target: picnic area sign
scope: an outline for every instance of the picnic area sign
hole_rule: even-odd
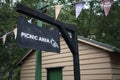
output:
[[[80,70],[79,55],[78,48],[77,33],[77,29],[75,25],[72,25],[66,24],[60,21],[56,20],[55,19],[51,17],[36,10],[31,9],[21,4],[17,4],[16,11],[18,12],[29,16],[42,21],[48,23],[57,27],[61,34],[67,44],[69,48],[72,53],[73,57],[73,61],[74,73],[74,80],[78,80],[82,79],[80,77]],[[68,34],[71,33],[71,36]]]
[[[28,23],[27,19],[21,16],[18,17],[17,30],[18,30],[17,33],[17,45],[24,48],[27,48],[40,50],[52,52],[58,52],[59,54],[60,50],[60,44],[59,31],[56,29],[50,29],[39,27],[33,24],[29,23]]]

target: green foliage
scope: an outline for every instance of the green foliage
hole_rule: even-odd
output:
[[[96,31],[95,36],[96,34],[96,40],[101,41],[103,42],[117,47],[120,48],[120,35],[119,37],[120,31],[120,26],[119,28],[120,22],[119,24],[120,18],[119,14],[120,6],[117,5],[120,3],[116,2],[112,5],[112,6],[110,11],[107,17],[103,15],[97,18],[99,21],[97,26],[96,27]]]
[[[102,2],[98,0],[93,0],[90,2],[88,2],[88,6],[91,6],[87,9],[83,9],[81,13],[78,18],[75,18],[75,7],[72,5],[65,5],[63,4],[67,4],[68,3],[58,1],[57,3],[52,3],[52,1],[49,3],[52,5],[62,4],[64,5],[63,6],[60,13],[58,17],[58,20],[62,21],[69,24],[73,24],[77,25],[78,29],[78,32],[80,36],[84,36],[85,37],[94,39],[98,41],[106,43],[117,47],[120,48],[120,35],[119,37],[120,31],[120,26],[119,28],[120,22],[119,24],[120,18],[119,16],[120,12],[119,14],[120,6],[120,0],[115,1],[112,6],[108,15],[109,16],[105,16],[104,13],[103,7],[101,6],[102,4]],[[55,12],[53,7],[49,7],[46,14],[52,16],[54,19],[55,17],[55,13],[53,12]],[[51,27],[50,24],[49,27]],[[69,3],[70,3],[70,1],[68,2]],[[73,1],[71,1],[72,2],[73,4]],[[54,13],[51,13],[52,12]]]
[[[45,5],[47,4],[50,5],[46,8],[47,10],[46,14],[54,18],[55,18],[54,7],[52,7],[58,4],[63,4],[63,6],[60,13],[58,17],[58,20],[66,23],[71,24],[77,25],[79,35],[82,36],[94,39],[98,41],[100,41],[117,47],[120,48],[120,35],[119,37],[120,31],[120,18],[119,14],[120,8],[120,0],[118,0],[113,4],[109,13],[107,17],[106,15],[105,17],[103,7],[101,7],[101,1],[97,0],[92,0],[92,2],[90,4],[90,8],[88,9],[83,9],[81,13],[77,19],[75,16],[75,7],[72,5],[65,5],[65,4],[75,2],[72,0],[65,0],[67,1],[61,0],[63,1],[57,0],[60,2],[54,3],[53,0],[45,0],[47,1],[41,0],[42,1],[42,5]],[[15,68],[13,70],[14,73],[13,76],[15,80],[18,80],[19,76],[19,68],[16,68],[16,62],[26,53],[24,52],[28,50],[26,49],[20,48],[16,46],[16,41],[14,38],[13,32],[7,36],[7,40],[5,45],[2,45],[2,39],[0,39],[0,80],[8,80],[8,73],[10,68]],[[20,14],[15,11],[15,7],[10,7],[8,3],[1,5],[0,8],[0,37],[8,32],[12,30],[16,27],[17,17],[23,14]],[[26,6],[35,9],[39,9],[37,6],[39,3],[40,5],[39,0],[22,0],[22,2],[21,3]],[[43,26],[50,28],[55,26],[53,26],[43,22]],[[34,18],[33,22],[35,25],[37,21]],[[80,1],[82,0],[78,0],[78,2]],[[29,18],[31,17],[25,16]],[[11,66],[12,63],[12,67]],[[89,3],[88,4],[89,6]]]
[[[63,7],[58,18],[58,20],[65,21],[63,22],[69,23],[76,24],[78,28],[79,35],[90,38],[94,39],[98,41],[106,43],[117,47],[120,48],[120,35],[119,37],[120,31],[120,26],[119,28],[120,22],[119,23],[120,19],[119,13],[120,9],[120,0],[115,1],[112,6],[107,17],[106,15],[105,17],[103,7],[101,6],[102,2],[97,0],[92,0],[92,1],[87,4],[91,6],[90,7],[89,9],[83,9],[83,10],[78,18],[75,18],[75,13],[74,15],[75,10],[73,6],[63,6]]]
[[[6,44],[4,45],[2,45],[2,39],[0,39],[0,80],[8,80],[9,76],[8,78],[9,69],[10,71],[13,67],[13,71],[17,70],[16,69],[15,66],[16,68],[16,63],[25,53],[26,49],[20,48],[19,49],[16,45],[16,39],[15,41],[14,36],[12,32],[11,34],[7,35]],[[4,5],[0,6],[0,37],[7,33],[11,31],[15,28],[16,28],[17,18],[19,14],[16,13],[18,12],[16,12],[14,7],[10,7],[8,3],[5,3],[7,4],[2,4]],[[14,75],[13,73],[12,75]]]
[[[37,5],[39,1],[40,0],[23,0],[20,2],[24,5],[33,9],[37,9]]]

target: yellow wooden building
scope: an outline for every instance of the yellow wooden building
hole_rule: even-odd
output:
[[[88,39],[89,38],[79,37],[78,40],[79,52],[80,62],[80,66],[81,80],[120,80],[120,49],[117,48],[103,43]],[[42,51],[42,80],[50,80],[52,79],[47,79],[53,74],[54,76],[59,75],[62,77],[61,80],[74,80],[73,65],[72,53],[70,51],[67,45],[62,37],[61,37],[60,41],[61,49],[61,53],[55,53]],[[18,63],[21,69],[20,74],[20,80],[35,80],[35,69],[36,61],[35,50],[30,50]],[[53,79],[56,80],[58,79]]]

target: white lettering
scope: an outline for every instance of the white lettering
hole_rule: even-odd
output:
[[[29,39],[38,40],[38,36],[32,35],[28,33],[21,32],[21,37],[24,37]]]
[[[48,38],[47,40],[45,41],[49,43],[50,42]]]
[[[49,43],[49,39],[48,38],[40,37],[39,36],[39,41],[45,42]]]
[[[51,39],[50,42],[53,47],[58,48],[59,48],[59,46],[55,40],[53,39]]]
[[[42,42],[49,43],[54,47],[58,47],[57,42],[56,44],[55,40],[51,39],[51,40],[47,38],[43,37],[39,37],[28,33],[22,32],[21,33],[21,37],[28,38],[28,39],[37,40]]]
[[[26,33],[21,32],[21,36],[22,38],[25,34]]]

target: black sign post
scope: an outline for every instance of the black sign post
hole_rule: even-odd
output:
[[[25,14],[29,16],[40,20],[48,23],[52,25],[54,25],[58,28],[61,33],[61,34],[66,42],[71,51],[73,55],[73,59],[74,73],[74,80],[80,80],[80,68],[79,64],[80,66],[79,61],[79,55],[78,48],[77,33],[77,29],[75,25],[69,25],[54,19],[54,18],[51,17],[45,14],[39,12],[39,11],[31,9],[20,4],[17,4],[16,11],[20,13]],[[70,37],[68,33],[71,33],[72,34]]]

